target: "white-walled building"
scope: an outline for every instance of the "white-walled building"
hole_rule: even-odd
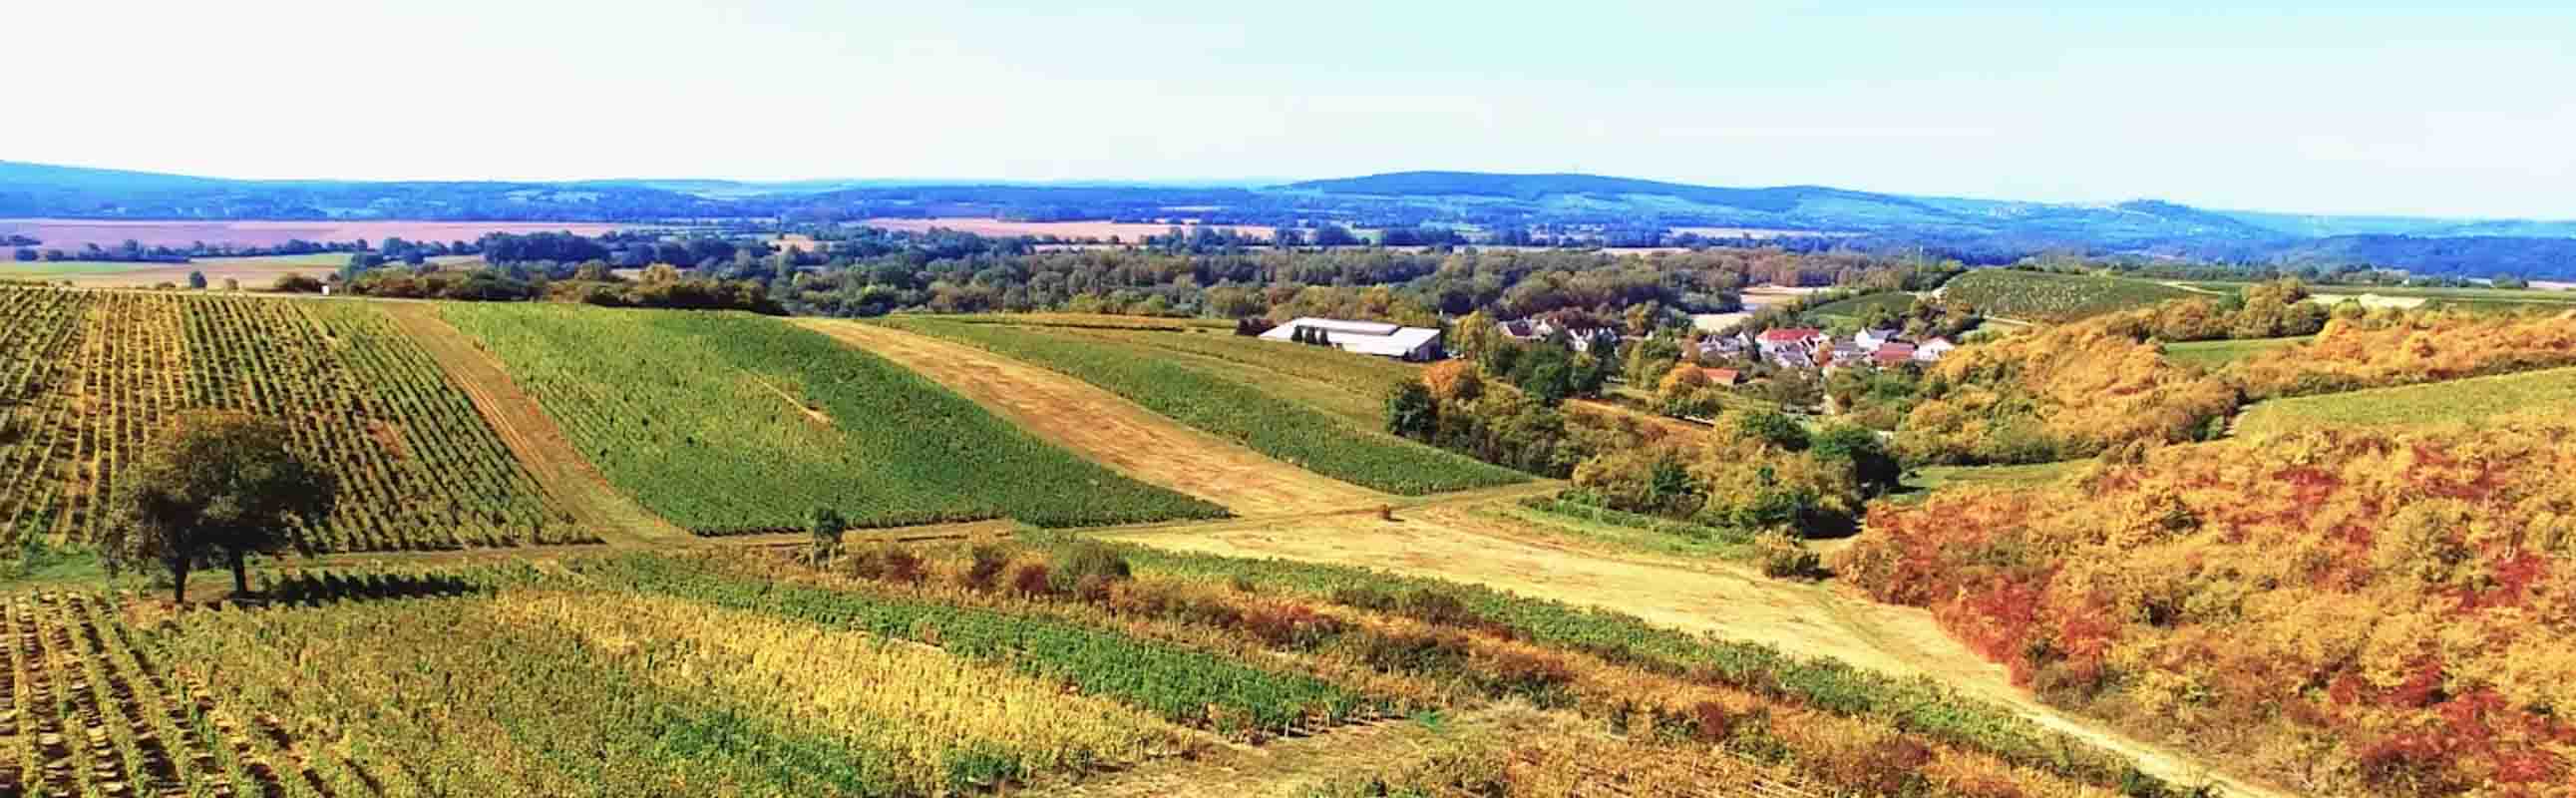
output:
[[[1301,317],[1275,327],[1259,336],[1263,340],[1294,342],[1300,329],[1320,332],[1326,342],[1341,350],[1411,361],[1431,361],[1447,356],[1442,346],[1442,331],[1437,329],[1408,327],[1386,323]]]

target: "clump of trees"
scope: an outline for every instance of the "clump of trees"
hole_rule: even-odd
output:
[[[2355,306],[2344,306],[2311,343],[2263,351],[2231,366],[2228,376],[2242,386],[2248,396],[2258,399],[2317,394],[2576,365],[2576,311],[2541,314],[2481,314],[2441,311],[2361,311]]]
[[[2254,339],[2312,335],[2322,330],[2331,314],[2328,306],[2312,301],[2304,283],[2287,278],[2248,286],[2240,292],[2210,299],[2198,298],[2168,301],[2149,308],[2110,315],[2106,321],[2111,329],[2134,338],[2178,342],[2237,339]]]
[[[335,477],[291,448],[292,433],[282,422],[225,411],[192,411],[180,414],[172,428],[148,447],[129,475],[119,481],[113,504],[117,517],[99,543],[111,569],[163,567],[172,575],[174,601],[184,603],[188,576],[199,567],[230,567],[238,594],[250,592],[245,563],[250,555],[282,551],[292,544],[295,527],[317,523],[332,511],[338,492]]]
[[[558,277],[543,269],[517,266],[461,269],[387,267],[366,271],[342,284],[349,293],[374,297],[471,301],[554,301],[617,307],[748,311],[782,316],[787,310],[770,296],[770,290],[757,281],[731,281],[689,276],[667,263],[648,266],[636,280],[619,276],[603,262],[589,262],[573,267]]]
[[[2096,318],[1957,349],[1926,371],[1898,437],[1898,448],[1911,462],[1954,464],[2035,463],[2089,457],[2116,447],[2152,446],[2213,438],[2240,402],[2236,389],[2220,379],[2167,361],[2156,343],[2137,337],[2137,330],[2115,318]]]
[[[1427,369],[1420,380],[1401,385],[1388,400],[1388,427],[1393,433],[1515,469],[1574,481],[1566,498],[1599,507],[1747,530],[1775,530],[1798,537],[1849,533],[1866,499],[1895,487],[1900,467],[1874,432],[1838,424],[1811,434],[1801,423],[1776,412],[1736,413],[1707,431],[1650,424],[1623,413],[1557,406],[1469,360],[1452,360]]]

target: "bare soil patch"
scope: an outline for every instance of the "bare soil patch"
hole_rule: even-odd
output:
[[[793,322],[895,361],[992,410],[1039,437],[1137,479],[1220,504],[1241,515],[1271,515],[1326,509],[1343,509],[1392,503],[1393,497],[1314,474],[1180,424],[1078,379],[978,349],[879,326],[823,319],[797,319]]]

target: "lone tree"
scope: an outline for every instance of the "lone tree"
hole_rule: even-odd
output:
[[[290,430],[282,423],[227,411],[193,411],[181,414],[172,428],[149,447],[135,471],[118,485],[114,506],[118,517],[101,542],[111,568],[165,566],[173,576],[175,601],[184,602],[187,579],[193,568],[229,565],[237,593],[247,593],[246,556],[283,550],[290,542],[289,528],[297,522],[314,523],[331,513],[338,490],[334,477],[289,448]]]
[[[820,565],[836,557],[840,552],[845,531],[849,528],[846,519],[835,509],[828,507],[817,507],[810,513],[808,522],[811,539],[809,557],[814,564]]]

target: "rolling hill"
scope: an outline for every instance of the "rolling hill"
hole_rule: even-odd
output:
[[[1740,227],[1831,235],[1836,246],[1882,249],[1936,248],[1984,262],[2004,262],[2050,248],[2263,262],[2378,265],[2426,273],[2576,279],[2576,222],[2314,215],[2207,209],[2150,199],[2104,204],[2052,203],[1882,193],[1821,186],[1721,187],[1597,175],[1411,171],[1273,185],[829,179],[766,182],[679,178],[583,180],[570,182],[245,180],[0,161],[0,216],[96,219],[363,219],[647,222],[732,217],[836,221],[871,218],[975,217],[1030,221],[1158,221],[1178,215],[1214,224],[1276,226],[1329,222],[1355,227],[1452,226],[1487,230],[1544,225],[1619,232],[1621,240],[1650,240],[1681,227]]]

